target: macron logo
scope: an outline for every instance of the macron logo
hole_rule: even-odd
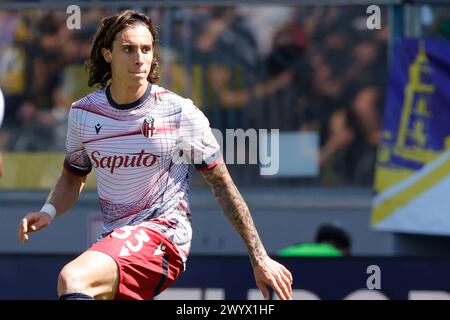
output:
[[[103,125],[102,125],[98,123],[95,125],[96,134],[98,135],[100,131],[100,129],[101,129]]]
[[[166,250],[166,246],[161,243],[160,243],[156,249],[155,250],[153,254],[154,255],[161,255],[165,254]]]

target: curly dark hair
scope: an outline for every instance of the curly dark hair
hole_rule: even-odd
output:
[[[105,18],[101,22],[93,38],[93,45],[91,51],[89,60],[86,61],[86,68],[89,74],[88,86],[96,86],[100,88],[105,88],[108,82],[111,78],[111,65],[105,61],[101,51],[102,48],[106,48],[112,51],[113,43],[117,34],[126,28],[138,25],[142,25],[147,27],[152,35],[153,39],[153,48],[158,36],[156,29],[149,18],[145,14],[130,10],[126,10]],[[153,59],[149,75],[147,79],[152,84],[157,82],[160,78],[157,71],[158,63],[155,57]]]

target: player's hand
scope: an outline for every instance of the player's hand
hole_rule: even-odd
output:
[[[46,213],[42,212],[31,212],[26,215],[20,222],[18,228],[18,235],[19,239],[22,243],[26,243],[29,239],[29,233],[38,231],[43,228],[47,227],[50,224],[51,220],[50,216]]]
[[[292,285],[293,279],[290,271],[281,264],[277,262],[269,257],[266,257],[263,261],[254,267],[254,274],[257,286],[261,291],[265,299],[267,300],[270,298],[269,293],[267,286],[268,285],[274,289],[280,300],[290,300],[292,295]]]

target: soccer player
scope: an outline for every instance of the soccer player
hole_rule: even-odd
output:
[[[29,234],[48,226],[54,217],[66,211],[75,203],[92,168],[96,171],[98,192],[104,225],[104,232],[101,239],[62,269],[59,276],[57,290],[60,299],[82,300],[93,299],[151,299],[173,283],[183,270],[188,256],[192,234],[188,194],[189,165],[193,163],[209,184],[228,218],[246,245],[257,284],[265,298],[269,298],[268,286],[272,287],[280,299],[291,299],[292,274],[283,266],[268,256],[259,237],[248,208],[233,182],[222,159],[219,146],[212,133],[207,119],[193,103],[155,84],[158,79],[154,54],[156,35],[154,26],[148,17],[135,11],[124,11],[102,20],[93,41],[93,46],[88,64],[90,86],[97,85],[100,89],[86,96],[72,105],[69,116],[64,170],[40,211],[27,213],[18,226],[18,235],[23,244],[29,240]]]

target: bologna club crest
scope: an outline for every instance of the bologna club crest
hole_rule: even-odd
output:
[[[143,135],[147,138],[150,138],[156,134],[155,120],[151,115],[147,115],[145,118],[141,127],[141,131]]]

